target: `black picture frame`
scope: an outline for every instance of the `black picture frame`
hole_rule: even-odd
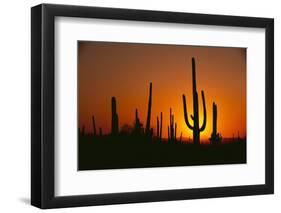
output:
[[[274,193],[274,19],[268,18],[245,17],[201,14],[155,11],[123,9],[119,9],[96,7],[58,5],[48,4],[42,4],[31,8],[31,204],[42,209],[52,208],[113,204],[145,202],[177,200],[187,199],[208,198],[269,194]],[[258,28],[264,28],[266,33],[265,63],[265,98],[266,104],[265,133],[265,184],[255,185],[215,187],[211,188],[185,189],[153,191],[121,193],[69,196],[64,196],[56,197],[54,194],[55,184],[54,180],[55,176],[54,165],[54,142],[55,102],[54,95],[55,91],[54,84],[54,49],[54,21],[57,16],[69,17],[94,18],[137,21],[171,23],[193,24]]]

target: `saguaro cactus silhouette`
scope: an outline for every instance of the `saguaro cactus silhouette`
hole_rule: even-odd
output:
[[[201,127],[199,127],[199,118],[198,99],[198,95],[196,85],[196,75],[195,60],[196,59],[192,58],[192,84],[193,104],[193,115],[190,116],[193,121],[193,126],[191,125],[189,121],[188,116],[186,105],[186,99],[184,93],[183,96],[183,105],[185,124],[186,122],[187,127],[193,131],[193,143],[196,144],[200,144],[200,132],[204,131],[206,124],[207,117],[206,112],[205,100],[204,91],[202,90],[201,92],[203,104],[203,123]]]
[[[169,139],[171,141],[176,141],[176,139],[177,125],[174,121],[174,115],[172,114],[172,110],[170,107],[170,123],[168,129],[169,127],[169,136],[170,134]]]
[[[160,122],[159,119],[158,115],[157,117],[157,137],[161,142],[162,138],[162,123],[163,117],[162,119],[163,116],[161,111],[160,116]]]
[[[168,124],[168,140],[170,140],[170,129]]]
[[[222,139],[220,135],[217,132],[217,104],[216,106],[215,102],[213,102],[213,128],[210,140],[211,144],[219,144],[221,143],[221,139]]]
[[[147,117],[146,124],[145,133],[147,136],[151,136],[151,130],[150,125],[151,115],[152,99],[152,84],[150,81],[149,95],[148,106]]]
[[[159,121],[159,117],[157,115],[157,137],[159,140],[160,136],[160,132]]]
[[[96,136],[96,129],[95,120],[94,116],[92,116],[93,130],[93,136]]]
[[[141,132],[142,128],[142,125],[139,119],[138,115],[138,111],[136,108],[135,113],[135,122],[134,133],[139,135],[140,133],[141,135],[142,130]]]
[[[112,97],[111,102],[112,117],[111,128],[111,134],[113,135],[117,135],[119,131],[118,120],[118,116],[116,106],[116,98],[114,97]]]
[[[161,111],[160,116],[160,142],[162,139],[162,122],[163,118],[163,114]]]

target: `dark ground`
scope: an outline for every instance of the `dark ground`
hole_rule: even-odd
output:
[[[197,146],[190,144],[175,142],[170,142],[164,141],[160,142],[155,139],[151,141],[144,137],[114,136],[98,136],[94,137],[90,135],[80,135],[78,145],[79,145],[78,156],[78,170],[114,169],[127,168],[161,167],[174,166],[206,165],[217,164],[235,164],[246,163],[246,140],[236,139],[228,141],[229,142],[216,145],[203,145]]]

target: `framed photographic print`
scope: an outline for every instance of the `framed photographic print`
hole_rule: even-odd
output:
[[[251,195],[270,194],[274,191],[274,32],[274,20],[269,18],[244,17],[170,12],[43,4],[31,8],[32,65],[31,70],[32,107],[31,172],[31,204],[41,208],[51,208],[144,202]]]

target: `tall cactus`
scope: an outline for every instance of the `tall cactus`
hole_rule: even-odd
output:
[[[116,106],[116,98],[114,97],[112,97],[111,102],[112,117],[111,128],[111,134],[113,135],[117,135],[119,131],[118,120],[118,116]]]
[[[170,107],[170,140],[172,140],[174,136],[174,117],[172,113],[172,109]]]
[[[162,139],[162,119],[163,121],[162,116],[163,118],[162,113],[161,111],[160,116],[160,134],[159,132],[160,136],[160,142]]]
[[[170,139],[170,128],[168,124],[168,142]]]
[[[92,116],[93,130],[93,136],[96,136],[96,131],[95,118],[96,117]]]
[[[157,137],[159,140],[160,136],[160,132],[159,121],[159,117],[157,115]]]
[[[220,144],[222,139],[220,135],[220,134],[217,133],[217,104],[216,106],[215,102],[213,102],[213,128],[210,140],[211,144]]]
[[[142,125],[139,119],[138,114],[138,109],[136,109],[135,112],[135,125],[134,130],[135,134],[139,135],[140,134],[141,134]]]
[[[162,123],[163,117],[162,119],[163,116],[161,111],[160,116],[160,121],[158,115],[157,117],[157,138],[160,142],[162,139]]]
[[[148,105],[147,118],[146,123],[145,134],[148,136],[152,136],[151,133],[150,122],[151,118],[151,114],[152,100],[152,84],[150,81],[149,96]]]
[[[190,116],[193,121],[193,126],[190,124],[186,107],[186,99],[184,93],[183,96],[183,105],[185,124],[186,122],[187,127],[193,131],[193,143],[197,145],[200,144],[200,132],[204,131],[204,130],[206,126],[206,121],[207,119],[205,102],[204,91],[202,90],[201,92],[203,104],[203,123],[201,127],[199,127],[199,118],[198,99],[198,95],[196,85],[196,75],[195,60],[196,59],[192,58],[192,84],[193,104],[193,115]]]
[[[172,141],[176,141],[176,135],[177,127],[177,123],[174,122],[174,115],[172,114],[172,110],[170,107],[170,123],[168,127],[169,128],[168,132],[169,130],[169,140]]]

